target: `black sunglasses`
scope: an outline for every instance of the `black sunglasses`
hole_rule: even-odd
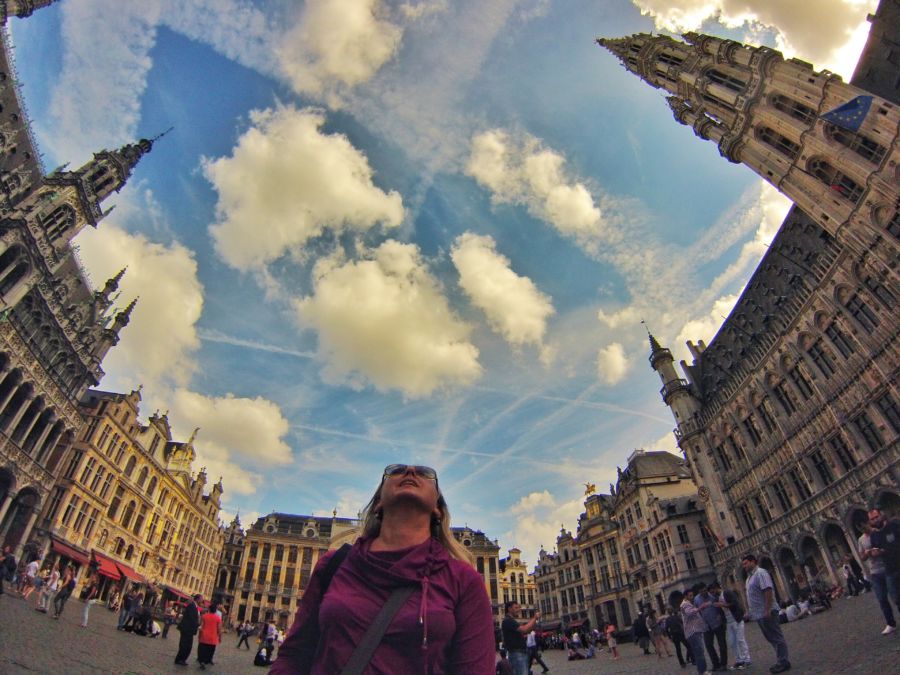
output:
[[[405,474],[410,469],[414,470],[415,474],[423,478],[437,481],[437,474],[435,469],[427,466],[399,464],[392,464],[385,467],[383,474],[386,477],[392,477]]]

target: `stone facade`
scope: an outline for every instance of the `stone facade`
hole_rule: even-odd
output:
[[[492,611],[495,622],[498,626],[503,617],[503,610],[499,590],[499,554],[500,548],[496,541],[490,539],[484,532],[466,527],[451,527],[454,537],[468,549],[474,560],[476,569],[483,577],[486,590],[492,603]]]
[[[103,151],[78,170],[68,171],[63,167],[49,174],[44,172],[21,99],[5,21],[8,16],[28,16],[35,9],[51,3],[41,0],[0,1],[0,176],[0,405],[0,545],[12,545],[20,552],[32,534],[39,514],[46,504],[63,462],[83,422],[77,406],[86,389],[99,383],[103,375],[101,363],[108,350],[117,343],[120,330],[127,325],[133,305],[115,313],[111,299],[121,277],[111,279],[101,290],[92,290],[70,241],[86,225],[96,226],[105,214],[100,205],[112,192],[121,190],[136,164],[152,147],[152,142],[144,140],[116,151]]]
[[[41,529],[47,536],[42,541],[44,550],[57,549],[60,543],[97,561],[110,560],[122,575],[155,587],[167,586],[177,595],[201,593],[210,598],[221,558],[224,539],[219,522],[220,498],[224,490],[220,479],[206,494],[207,480],[205,469],[194,475],[191,468],[195,457],[192,438],[185,442],[173,441],[166,415],[153,414],[145,426],[139,420],[140,390],[125,394],[89,390],[82,404],[82,412],[87,422],[65,462],[64,469],[42,514]],[[106,570],[115,575],[116,570],[101,564],[101,575]]]
[[[522,608],[521,617],[527,619],[533,616],[536,609],[535,588],[534,575],[528,571],[527,566],[521,559],[521,549],[511,548],[508,557],[499,560],[499,600],[501,608],[509,601],[517,601]]]
[[[218,600],[223,607],[226,623],[231,617],[231,609],[234,604],[235,592],[240,574],[244,548],[244,541],[246,534],[241,524],[239,515],[236,515],[229,526],[222,531],[224,537],[221,560],[219,562],[213,597]]]
[[[741,579],[740,554],[753,550],[773,573],[779,596],[797,595],[814,579],[840,584],[839,561],[852,554],[866,508],[878,505],[895,514],[900,512],[900,413],[898,327],[900,236],[900,182],[898,177],[900,114],[896,66],[900,36],[900,1],[882,0],[872,22],[869,39],[851,83],[795,59],[785,61],[778,52],[702,35],[686,34],[686,42],[645,35],[601,42],[643,80],[670,93],[669,101],[678,122],[690,124],[701,138],[714,140],[727,160],[744,163],[796,202],[728,319],[708,346],[689,344],[694,363],[682,363],[685,380],[676,373],[673,356],[651,336],[651,366],[661,375],[663,400],[676,417],[675,435],[699,486],[716,540],[715,566],[722,579]],[[858,128],[852,131],[823,120],[820,116],[860,96],[871,96],[871,107]]]
[[[258,519],[246,532],[243,541],[243,553],[240,559],[240,570],[234,590],[234,599],[230,614],[231,622],[238,623],[248,620],[254,623],[272,617],[281,628],[289,628],[319,557],[331,549],[338,548],[343,542],[352,542],[358,536],[360,524],[357,519],[296,515],[273,512]]]
[[[610,486],[610,494],[589,494],[575,536],[563,528],[558,536],[554,555],[542,550],[534,573],[545,630],[566,630],[587,625],[593,628],[611,622],[622,628],[629,627],[637,613],[646,609],[664,611],[671,591],[713,578],[713,540],[697,489],[683,459],[666,452],[636,450],[629,458],[625,469],[619,469],[617,483]]]

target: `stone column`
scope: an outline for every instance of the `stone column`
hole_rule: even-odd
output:
[[[36,458],[40,455],[40,451],[44,442],[45,442],[52,431],[57,421],[57,417],[51,410],[43,429],[37,438],[32,448],[33,453]]]
[[[17,495],[14,491],[10,490],[7,494],[1,505],[0,503],[0,524],[2,524],[3,520],[6,515],[10,505],[11,505]],[[2,537],[2,533],[0,533],[0,537]]]
[[[21,440],[20,442],[23,449],[27,443],[28,437],[38,424],[47,408],[37,410],[33,418],[27,426],[21,436]]]
[[[33,392],[25,397],[20,407],[10,420],[6,428],[8,431],[7,435],[11,438],[23,416],[25,415],[36,395]],[[24,384],[20,386],[28,386]]]

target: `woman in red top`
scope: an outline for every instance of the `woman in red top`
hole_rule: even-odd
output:
[[[213,665],[213,658],[216,648],[220,641],[222,628],[222,621],[221,617],[218,613],[218,602],[213,601],[209,607],[209,611],[202,616],[199,631],[197,657],[201,669],[205,669],[205,665]]]

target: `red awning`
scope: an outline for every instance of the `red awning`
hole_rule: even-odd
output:
[[[144,583],[145,579],[139,574],[130,567],[124,564],[117,561],[115,564],[121,572],[123,576],[129,579],[138,583]]]
[[[122,576],[114,561],[101,554],[96,551],[93,551],[93,556],[99,567],[98,572],[102,575],[110,578],[114,580],[119,580]]]
[[[68,545],[53,538],[52,543],[52,550],[57,553],[68,558],[73,561],[81,565],[87,565],[89,561],[88,555],[79,551]]]
[[[175,596],[180,598],[184,600],[189,600],[190,596],[177,590],[172,587],[167,586],[166,589]]]

